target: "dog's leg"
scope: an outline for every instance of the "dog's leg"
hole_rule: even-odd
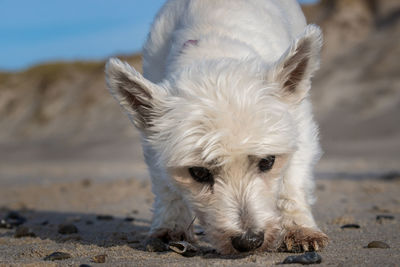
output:
[[[162,239],[165,242],[186,240],[184,241],[194,242],[193,233],[193,218],[190,210],[179,195],[172,190],[169,186],[163,184],[158,181],[153,181],[153,191],[155,194],[155,198],[152,223],[150,231],[150,237]]]
[[[314,184],[310,164],[296,164],[296,157],[292,163],[282,181],[282,189],[277,202],[277,206],[281,213],[282,219],[282,238],[281,249],[294,252],[314,250],[316,251],[321,249],[328,244],[328,237],[320,231],[316,224],[311,211],[312,196]]]
[[[166,174],[164,170],[155,164],[154,151],[144,144],[143,148],[146,162],[148,164],[152,182],[152,190],[155,196],[153,207],[153,215],[151,227],[149,234],[149,238],[159,238],[165,242],[174,241],[180,241],[184,240],[189,241],[194,241],[193,228],[193,217],[189,208],[182,198],[166,181],[163,177]]]

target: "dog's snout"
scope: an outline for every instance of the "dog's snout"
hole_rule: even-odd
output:
[[[237,251],[242,252],[246,252],[251,251],[256,249],[262,245],[264,240],[264,233],[262,232],[258,232],[256,233],[250,230],[243,234],[236,236],[232,237],[231,241],[233,246]]]

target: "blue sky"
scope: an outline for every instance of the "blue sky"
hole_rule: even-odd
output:
[[[38,63],[56,60],[73,60],[102,59],[115,54],[126,54],[139,51],[149,29],[152,20],[157,11],[165,0],[67,0],[0,0],[0,70],[10,71],[23,69]],[[304,0],[303,2],[315,2],[315,0]]]

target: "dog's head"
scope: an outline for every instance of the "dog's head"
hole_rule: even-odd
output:
[[[142,132],[157,155],[158,164],[167,170],[169,182],[181,193],[183,198],[192,208],[205,230],[207,236],[221,253],[234,253],[238,251],[247,251],[272,246],[277,230],[279,217],[276,211],[275,202],[284,173],[292,154],[300,144],[297,139],[299,115],[295,111],[307,94],[310,87],[310,78],[319,65],[318,55],[321,45],[320,31],[317,27],[309,26],[303,35],[292,44],[277,63],[271,66],[267,66],[255,60],[240,60],[226,59],[200,62],[183,68],[160,84],[154,84],[144,78],[128,65],[112,58],[107,65],[107,81],[113,95],[125,109],[132,121]]]

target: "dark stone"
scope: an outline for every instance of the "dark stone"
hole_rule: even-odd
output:
[[[124,218],[124,221],[129,222],[131,222],[135,220],[135,218],[131,217],[128,217]]]
[[[379,248],[386,249],[391,247],[386,243],[381,241],[380,241],[373,241],[369,243],[366,248]]]
[[[168,247],[161,239],[157,238],[149,238],[146,243],[145,247],[147,252],[163,252],[168,250]]]
[[[78,233],[78,231],[77,227],[73,224],[60,224],[58,228],[58,233],[63,234],[71,234]]]
[[[320,191],[325,191],[326,187],[324,184],[317,184],[316,189]]]
[[[88,219],[85,223],[88,225],[92,225],[93,223],[93,221],[89,220]]]
[[[376,218],[377,221],[382,222],[384,220],[394,220],[395,218],[394,216],[390,215],[377,215]]]
[[[20,215],[18,212],[14,211],[9,211],[7,215],[2,219],[0,221],[0,228],[4,228],[11,229],[15,227],[23,224],[26,222],[26,218]]]
[[[90,265],[86,264],[83,264],[79,265],[79,267],[92,267]]]
[[[50,221],[46,220],[40,223],[40,224],[44,226],[49,224],[49,222]]]
[[[284,264],[293,264],[297,263],[305,265],[313,264],[317,264],[321,263],[322,259],[322,258],[318,253],[314,252],[306,252],[306,253],[299,255],[293,256],[289,256],[281,263]]]
[[[99,215],[95,218],[98,220],[112,220],[115,218],[111,215]]]
[[[69,253],[61,252],[55,252],[45,257],[44,260],[48,261],[63,260],[71,258],[71,255]]]
[[[390,181],[399,180],[400,178],[400,172],[392,171],[393,172],[389,172],[382,175],[381,177],[383,180]]]
[[[18,219],[22,217],[18,212],[14,211],[9,211],[6,217],[8,219]]]
[[[196,230],[195,231],[195,235],[202,236],[206,235],[205,234],[204,230],[200,229]]]
[[[15,239],[16,238],[27,237],[35,237],[36,235],[28,227],[22,226],[18,226],[14,234]]]
[[[84,179],[81,181],[81,185],[84,187],[88,187],[91,186],[92,182],[90,179]]]
[[[105,254],[100,254],[102,255],[97,255],[92,258],[91,261],[95,263],[105,263],[107,255]]]
[[[342,229],[359,229],[360,227],[360,225],[356,224],[344,224],[346,225],[342,225],[341,228]]]
[[[12,225],[5,220],[6,219],[1,219],[0,222],[0,228],[12,229],[13,227],[13,225]]]

